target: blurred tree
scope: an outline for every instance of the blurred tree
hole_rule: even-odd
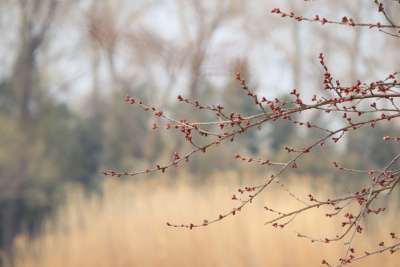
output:
[[[214,38],[220,28],[230,21],[234,20],[240,13],[242,4],[241,1],[233,0],[209,1],[199,1],[195,0],[185,1],[177,0],[178,15],[186,47],[183,51],[186,55],[189,66],[189,97],[192,99],[198,99],[201,93],[199,87],[202,82],[203,67],[207,59],[207,53],[211,46]],[[194,29],[190,30],[188,25],[193,25]]]
[[[130,168],[144,167],[144,162],[150,164],[159,158],[163,150],[163,139],[156,133],[150,134],[151,123],[150,118],[146,113],[140,111],[132,113],[128,111],[133,107],[126,105],[121,105],[121,102],[125,95],[130,94],[134,94],[147,103],[150,96],[157,93],[145,88],[151,88],[151,86],[146,85],[133,89],[126,88],[122,91],[114,91],[105,104],[108,110],[114,111],[106,114],[104,125],[104,140],[105,152],[103,153],[102,162],[102,166],[113,166]],[[143,138],[143,142],[137,142],[136,136]]]
[[[400,148],[399,144],[388,143],[383,140],[383,136],[396,136],[399,130],[397,125],[392,123],[388,124],[387,123],[378,125],[374,128],[370,129],[364,129],[350,134],[347,143],[346,152],[350,155],[352,155],[360,161],[356,164],[362,168],[383,168],[398,152]]]
[[[16,104],[14,95],[12,91],[12,88],[9,83],[9,80],[4,80],[0,82],[0,113],[2,114],[6,114],[10,117],[12,113]]]
[[[1,176],[13,184],[6,187],[9,195],[2,204],[1,215],[2,221],[1,238],[1,242],[6,254],[10,255],[12,251],[12,242],[18,228],[18,197],[25,186],[28,179],[31,160],[33,154],[32,144],[34,137],[32,133],[33,121],[35,106],[33,102],[34,88],[38,86],[37,80],[38,76],[37,63],[36,56],[41,46],[44,42],[58,6],[58,1],[18,1],[19,21],[19,46],[17,49],[14,65],[11,76],[10,84],[15,97],[16,107],[15,116],[20,137],[11,153],[14,157],[13,171],[7,176]]]
[[[292,143],[292,138],[297,135],[296,134],[296,130],[297,131],[293,124],[288,122],[284,120],[278,120],[280,121],[276,121],[273,127],[270,127],[267,137],[269,141],[269,144],[273,151],[276,152],[280,151],[286,145],[288,145]],[[287,96],[280,97],[285,101],[289,101],[291,99]],[[294,116],[293,119],[296,119],[297,116]]]
[[[62,184],[73,177],[75,170],[80,168],[80,164],[71,166],[68,151],[76,150],[82,145],[72,140],[75,138],[73,121],[75,118],[67,106],[56,101],[51,97],[43,96],[40,107],[40,116],[38,112],[33,119],[35,123],[29,127],[29,142],[26,148],[20,146],[27,143],[27,133],[21,131],[21,127],[18,120],[6,112],[0,112],[0,135],[2,136],[0,144],[0,186],[1,190],[0,199],[0,209],[2,222],[0,225],[1,245],[7,253],[11,253],[13,237],[20,231],[24,229],[33,234],[39,229],[42,221],[62,198]],[[15,175],[21,174],[19,169],[21,162],[21,153],[25,153],[27,164],[23,178]]]
[[[230,80],[227,85],[223,88],[222,95],[223,101],[223,105],[226,109],[227,115],[230,112],[238,112],[243,115],[246,116],[262,111],[256,108],[254,104],[254,100],[252,98],[245,95],[244,96],[240,85],[236,80]],[[257,131],[252,131],[243,137],[239,137],[240,143],[244,145],[245,149],[253,155],[259,154],[260,145],[260,141],[259,136]],[[242,60],[238,60],[234,66],[235,72],[240,73],[242,77],[243,77],[250,82],[252,88],[258,88],[257,87],[253,79],[250,75],[248,61],[245,59]],[[250,89],[255,90],[257,89]]]

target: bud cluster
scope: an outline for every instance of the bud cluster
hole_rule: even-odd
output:
[[[312,242],[329,243],[347,239],[346,243],[347,249],[345,255],[339,258],[339,266],[357,261],[371,255],[383,253],[387,251],[393,253],[400,249],[398,234],[390,233],[393,243],[388,244],[380,242],[376,250],[359,254],[352,244],[355,235],[364,235],[363,218],[372,215],[381,215],[388,211],[385,207],[379,206],[376,200],[385,194],[387,198],[400,183],[400,170],[396,166],[400,160],[400,153],[390,160],[383,169],[362,170],[345,167],[337,161],[333,162],[334,171],[356,173],[364,175],[369,179],[369,183],[356,191],[343,196],[322,200],[311,194],[302,197],[291,193],[279,178],[290,169],[301,169],[300,160],[310,154],[318,147],[322,149],[328,145],[335,145],[351,132],[364,128],[373,128],[380,123],[400,120],[400,109],[398,104],[400,99],[400,76],[398,72],[391,73],[382,79],[369,82],[356,81],[352,84],[344,85],[330,71],[324,54],[320,53],[317,58],[323,70],[322,93],[313,95],[311,99],[305,99],[298,88],[290,90],[290,100],[277,98],[271,99],[257,94],[249,88],[241,73],[235,75],[244,97],[249,97],[257,111],[250,115],[243,115],[236,111],[229,112],[221,105],[213,105],[203,104],[196,100],[189,99],[181,95],[176,98],[178,103],[191,106],[198,112],[210,112],[215,115],[215,121],[198,122],[189,118],[177,119],[170,116],[166,112],[126,95],[125,103],[134,105],[153,115],[157,122],[153,124],[152,129],[177,130],[192,149],[185,152],[177,151],[172,154],[170,162],[153,166],[141,171],[122,171],[107,170],[103,174],[115,177],[132,176],[144,173],[157,172],[163,173],[172,167],[182,166],[191,160],[194,154],[205,154],[212,147],[229,142],[234,142],[237,136],[245,134],[252,129],[259,129],[266,124],[273,124],[278,121],[284,121],[295,127],[301,127],[322,133],[309,143],[300,147],[285,146],[281,149],[291,157],[287,162],[277,162],[273,160],[243,156],[239,154],[233,156],[239,161],[270,167],[273,174],[266,177],[263,183],[238,189],[230,198],[235,202],[234,207],[211,218],[197,223],[166,223],[171,227],[192,229],[207,226],[239,213],[273,184],[278,184],[287,192],[290,197],[304,204],[301,208],[290,211],[279,211],[265,205],[265,211],[272,214],[274,218],[264,223],[280,230],[292,222],[297,216],[310,210],[323,207],[330,210],[324,214],[327,219],[340,218],[342,232],[330,237],[325,236],[317,238],[298,233],[298,237],[308,239]],[[299,21],[318,22],[322,24],[334,24],[355,27],[375,28],[394,37],[399,37],[400,26],[395,25],[387,15],[384,4],[376,0],[377,11],[385,16],[387,23],[359,23],[347,15],[336,21],[317,15],[313,18],[300,17],[293,12],[284,12],[277,8],[272,9],[272,13]],[[300,121],[301,115],[307,111],[337,114],[341,123],[326,127],[309,120]],[[382,136],[384,141],[400,142],[400,137]],[[321,264],[332,266],[326,259]]]

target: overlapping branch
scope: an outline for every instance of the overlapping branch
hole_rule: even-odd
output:
[[[292,193],[279,179],[287,170],[301,168],[299,160],[313,152],[316,148],[338,143],[350,132],[369,127],[374,128],[379,123],[400,120],[400,72],[391,73],[382,79],[367,83],[359,81],[344,87],[339,80],[335,80],[325,62],[325,56],[321,53],[318,58],[323,69],[323,82],[324,96],[315,95],[310,99],[305,99],[297,88],[290,91],[290,99],[268,99],[250,90],[244,78],[238,73],[236,78],[245,96],[250,98],[259,112],[251,115],[244,115],[237,112],[229,112],[221,105],[205,105],[197,101],[180,96],[176,99],[181,103],[188,105],[200,112],[206,111],[215,114],[215,121],[192,121],[188,118],[177,119],[163,111],[130,96],[125,97],[125,103],[137,106],[153,115],[160,122],[153,125],[153,129],[177,130],[192,149],[184,153],[174,152],[170,162],[157,165],[141,171],[125,171],[107,170],[103,174],[115,177],[130,176],[154,172],[165,172],[171,168],[180,166],[190,161],[195,154],[204,154],[213,147],[228,142],[233,142],[238,136],[268,124],[273,124],[278,121],[287,121],[295,127],[301,127],[322,132],[321,136],[304,147],[290,147],[286,146],[282,149],[292,156],[287,162],[278,162],[271,159],[252,158],[237,154],[233,156],[238,160],[267,167],[278,168],[259,185],[253,185],[238,189],[238,193],[232,195],[232,200],[238,203],[231,209],[221,213],[215,217],[196,223],[167,223],[168,226],[191,229],[210,225],[237,214],[274,183],[278,183],[290,196],[301,203],[302,207],[288,212],[278,211],[266,206],[265,211],[272,213],[275,217],[265,223],[274,227],[283,228],[294,220],[298,215],[320,207],[325,207],[332,210],[324,215],[329,218],[343,216],[341,224],[344,230],[333,237],[325,237],[315,238],[299,233],[298,237],[309,239],[313,242],[334,242],[347,238],[347,250],[345,256],[339,259],[339,266],[363,259],[368,256],[389,251],[393,253],[399,249],[400,244],[395,233],[390,234],[395,242],[387,246],[381,243],[377,250],[357,256],[352,245],[355,235],[363,233],[362,219],[371,214],[381,214],[387,207],[373,207],[379,197],[388,196],[400,185],[400,170],[395,168],[400,158],[400,154],[394,157],[384,169],[368,170],[351,169],[333,161],[333,167],[340,171],[362,174],[368,177],[370,184],[348,195],[319,200],[309,193],[307,201]],[[277,8],[272,9],[272,13],[300,21],[315,22],[373,29],[378,29],[399,38],[400,26],[396,25],[389,17],[382,3],[375,1],[379,11],[388,23],[360,23],[347,16],[338,21],[327,19],[318,15],[313,18],[299,16],[292,12],[284,12]],[[339,126],[329,128],[310,121],[299,121],[305,112],[333,113],[341,116]],[[383,140],[390,142],[400,142],[400,136],[382,136]],[[357,212],[351,212],[350,207],[357,207]],[[323,264],[331,266],[327,261],[323,259]]]

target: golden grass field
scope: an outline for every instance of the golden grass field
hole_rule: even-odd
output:
[[[334,225],[332,219],[325,219],[322,209],[299,216],[289,228],[282,230],[277,230],[270,226],[264,226],[264,222],[270,217],[263,209],[265,202],[271,207],[287,210],[298,205],[277,187],[265,193],[247,209],[236,216],[205,228],[190,230],[170,228],[166,226],[166,222],[192,222],[215,216],[221,211],[232,207],[231,195],[239,187],[234,174],[225,174],[202,187],[190,185],[183,176],[175,185],[165,179],[152,179],[146,182],[121,182],[110,179],[104,186],[104,195],[85,198],[80,190],[76,188],[69,190],[68,202],[60,211],[54,220],[48,223],[42,235],[32,241],[21,235],[16,242],[16,267],[92,267],[165,266],[225,266],[229,267],[244,266],[321,266],[321,260],[325,258],[336,264],[337,258],[345,253],[343,244],[328,244],[312,243],[305,239],[297,238],[294,231],[298,230],[306,234],[323,237],[328,233],[333,233],[341,227]],[[356,238],[355,250],[362,254],[364,249],[375,247],[380,240],[389,241],[388,232],[398,230],[399,215],[396,211],[386,217],[378,216],[379,222],[368,222],[369,235],[367,239]],[[293,179],[289,187],[294,192],[304,197],[311,191],[326,197],[333,193],[328,186],[324,187],[299,176]],[[383,254],[371,257],[361,262],[349,266],[400,266],[400,254]],[[249,177],[246,181],[250,184],[253,179]]]

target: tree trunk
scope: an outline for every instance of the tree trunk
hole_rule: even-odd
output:
[[[2,209],[1,216],[2,231],[1,240],[5,258],[1,258],[0,266],[13,265],[13,241],[17,232],[17,220],[16,222],[17,214],[17,203],[16,199],[9,199],[4,205]]]
[[[26,35],[23,35],[22,42],[14,65],[11,85],[16,98],[17,107],[16,108],[16,118],[18,130],[21,135],[21,139],[13,154],[16,164],[13,166],[12,175],[7,178],[8,190],[7,195],[3,201],[3,205],[1,213],[1,241],[5,256],[10,262],[7,263],[12,265],[13,249],[13,242],[18,230],[19,225],[18,210],[18,199],[29,175],[28,172],[30,160],[29,157],[29,152],[32,141],[32,111],[31,113],[34,75],[36,69],[35,62],[35,52],[37,45],[34,38],[26,38]],[[2,262],[4,266],[6,263]]]

